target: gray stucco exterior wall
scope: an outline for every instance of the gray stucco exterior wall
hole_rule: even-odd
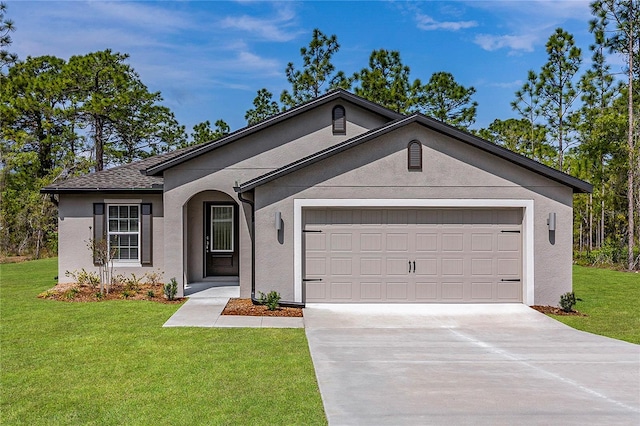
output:
[[[266,292],[272,290],[280,291],[284,299],[293,300],[294,264],[293,238],[294,199],[495,199],[532,200],[534,208],[534,304],[557,305],[560,295],[571,290],[572,238],[572,189],[470,146],[414,124],[358,146],[256,188],[256,290]],[[423,171],[407,171],[407,144],[414,139],[422,143]],[[283,236],[279,241],[273,225],[275,212],[281,212],[284,224]],[[557,231],[551,236],[546,223],[548,213],[557,214]]]
[[[129,277],[132,273],[139,277],[148,272],[164,271],[164,216],[162,195],[102,194],[60,194],[58,210],[59,211],[58,228],[59,236],[58,279],[60,283],[73,282],[72,278],[66,276],[65,271],[84,270],[98,272],[98,267],[93,265],[93,257],[88,245],[93,236],[92,232],[93,222],[93,203],[120,204],[131,204],[152,203],[152,227],[153,231],[152,250],[152,266],[145,266],[114,263],[114,274],[123,274]]]

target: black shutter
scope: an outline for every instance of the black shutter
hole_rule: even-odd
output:
[[[153,221],[152,212],[152,204],[148,203],[143,203],[141,206],[141,224],[140,228],[141,236],[141,246],[140,261],[143,266],[148,266],[152,265],[152,219]]]
[[[408,146],[408,170],[422,170],[422,159],[421,150],[422,146],[419,141],[411,141]]]
[[[93,247],[99,247],[103,242],[106,237],[107,233],[106,226],[106,220],[105,203],[93,203]],[[94,265],[99,266],[101,263],[101,259],[96,255],[99,250],[93,249],[93,259]]]
[[[345,111],[344,107],[340,106],[334,107],[332,112],[333,130],[333,134],[346,134],[346,120]]]

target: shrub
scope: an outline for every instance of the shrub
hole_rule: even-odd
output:
[[[100,277],[98,273],[94,272],[88,272],[83,268],[79,271],[76,270],[72,271],[65,271],[65,276],[72,277],[76,283],[77,283],[81,286],[89,286],[95,289],[100,283]]]
[[[164,294],[167,298],[169,300],[174,300],[177,293],[177,289],[178,285],[176,280],[175,277],[171,278],[170,282],[164,284]]]
[[[145,279],[146,283],[150,284],[154,286],[161,284],[162,284],[163,280],[163,274],[164,273],[159,270],[158,271],[148,272],[142,277]]]
[[[128,299],[132,294],[131,291],[127,290],[123,290],[121,294],[124,299]]]
[[[568,292],[562,295],[561,295],[559,304],[562,310],[566,312],[571,312],[576,303],[576,298],[574,292]]]
[[[275,291],[271,291],[266,296],[263,292],[259,292],[260,296],[258,300],[260,304],[267,306],[268,310],[273,311],[277,309],[279,305],[281,299],[281,295]]]
[[[68,299],[70,300],[75,298],[76,296],[80,291],[77,287],[72,287],[64,293],[64,296]]]
[[[149,290],[147,291],[147,295],[150,299],[151,298],[155,297],[155,295],[153,291],[154,290]]]
[[[138,277],[133,273],[132,273],[130,278],[123,278],[122,283],[126,286],[127,290],[130,290],[135,292],[139,291],[140,287],[141,281],[143,277]]]

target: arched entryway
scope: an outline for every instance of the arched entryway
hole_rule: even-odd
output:
[[[186,204],[186,241],[187,279],[189,283],[213,281],[238,282],[240,254],[239,221],[239,205],[230,195],[220,191],[211,190],[201,192],[193,196]]]

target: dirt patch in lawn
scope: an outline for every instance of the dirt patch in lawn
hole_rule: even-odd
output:
[[[151,284],[147,283],[141,284],[134,288],[121,284],[115,284],[111,286],[108,293],[101,294],[99,288],[86,285],[81,285],[74,283],[62,283],[38,295],[39,298],[62,301],[73,302],[96,302],[106,300],[146,300],[168,304],[178,304],[183,303],[186,299],[182,298],[178,298],[174,300],[168,300],[164,295],[163,284]]]
[[[280,307],[273,311],[268,310],[267,306],[263,305],[254,305],[250,299],[231,298],[228,302],[221,315],[261,316],[280,317],[303,317],[302,310],[301,308],[284,307]]]
[[[578,311],[573,310],[569,312],[567,312],[557,307],[547,306],[535,305],[530,307],[542,313],[547,314],[551,314],[561,316],[581,316],[586,317],[587,315],[582,313]]]

